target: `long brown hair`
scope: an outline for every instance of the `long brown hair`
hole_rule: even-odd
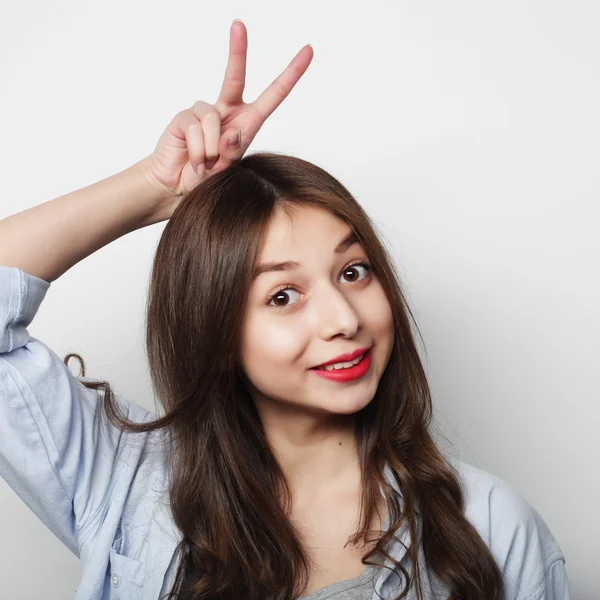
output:
[[[344,186],[320,167],[299,158],[278,153],[259,152],[245,156],[241,161],[203,181],[183,198],[165,228],[156,251],[149,286],[146,328],[146,345],[152,382],[165,416],[144,424],[129,421],[117,407],[108,382],[84,383],[87,387],[104,389],[104,408],[112,423],[126,431],[142,433],[164,428],[169,434],[170,501],[174,521],[185,537],[178,548],[181,561],[169,600],[252,599],[293,600],[306,589],[311,563],[289,518],[291,499],[286,479],[266,440],[259,416],[245,384],[239,361],[240,334],[261,239],[275,210],[307,204],[324,208],[347,223],[357,235],[386,294],[393,314],[396,340],[373,400],[356,415],[356,436],[362,476],[361,517],[358,530],[349,538],[349,543],[377,543],[363,557],[363,564],[376,564],[379,557],[390,559],[407,582],[398,599],[406,597],[414,584],[418,599],[423,598],[418,559],[417,518],[422,518],[422,549],[426,564],[449,588],[452,599],[493,600],[505,597],[501,573],[489,549],[464,514],[464,500],[457,472],[438,449],[429,430],[433,407],[427,380],[412,334],[409,317],[419,330],[402,292],[394,264],[367,214]],[[388,553],[394,534],[404,525],[409,525],[413,576]],[[380,489],[384,492],[390,514],[387,532],[370,530]],[[386,463],[391,470],[403,501],[383,475]]]

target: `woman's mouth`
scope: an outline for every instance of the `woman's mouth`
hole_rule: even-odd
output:
[[[343,382],[354,380],[364,376],[369,369],[371,362],[371,348],[367,352],[353,360],[346,363],[339,363],[332,365],[328,365],[324,367],[316,367],[309,370],[320,376],[334,381]]]

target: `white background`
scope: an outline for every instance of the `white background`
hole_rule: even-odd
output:
[[[599,227],[600,69],[599,4],[591,1],[438,1],[303,2],[71,1],[12,3],[4,0],[0,25],[0,219],[110,176],[149,154],[171,117],[197,100],[216,101],[226,64],[230,22],[237,17],[245,21],[250,36],[245,101],[253,101],[307,42],[314,46],[314,60],[294,91],[266,123],[249,150],[283,151],[311,160],[340,179],[368,211],[394,253],[408,299],[426,343],[425,360],[444,447],[466,461],[506,479],[522,493],[546,520],[565,554],[574,599],[589,600],[600,598],[599,439],[600,340]],[[148,408],[154,409],[142,340],[145,294],[152,256],[165,222],[133,233],[100,250],[53,283],[29,332],[62,356],[73,350],[85,357],[89,376],[110,380],[116,390]],[[0,479],[0,577],[3,599],[71,598],[79,580],[79,562]]]

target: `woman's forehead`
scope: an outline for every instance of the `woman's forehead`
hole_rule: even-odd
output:
[[[313,206],[295,206],[291,215],[281,209],[275,212],[270,221],[263,236],[261,247],[260,258],[265,261],[281,260],[283,252],[291,252],[315,245],[322,249],[330,247],[330,252],[334,252],[340,241],[353,231],[350,226],[341,219],[325,209]]]

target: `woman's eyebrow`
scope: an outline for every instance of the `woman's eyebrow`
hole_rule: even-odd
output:
[[[285,261],[283,262],[270,262],[259,265],[255,268],[253,279],[254,280],[261,274],[266,272],[283,271],[289,271],[300,266],[300,263],[296,261]],[[354,231],[352,231],[346,235],[342,241],[338,244],[334,250],[334,254],[342,254],[350,247],[356,243],[360,242]]]

